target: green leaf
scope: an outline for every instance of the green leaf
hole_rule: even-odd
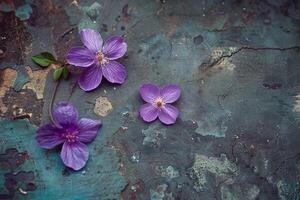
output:
[[[65,67],[64,65],[63,70],[63,75],[64,79],[67,79],[69,74],[69,71],[66,65]]]
[[[42,53],[32,56],[32,60],[39,65],[43,67],[47,67],[51,64],[57,62],[55,58],[51,53],[47,52],[42,52]]]
[[[53,77],[55,81],[59,80],[59,79],[61,76],[63,72],[63,68],[57,68],[59,69],[55,69],[53,73]]]

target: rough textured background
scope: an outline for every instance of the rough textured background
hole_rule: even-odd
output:
[[[205,1],[197,0],[182,1],[172,0],[98,1],[88,0],[5,0],[0,2],[0,135],[0,199],[111,199],[192,200],[196,199],[245,200],[300,200],[300,137],[299,132],[300,118],[300,3],[296,0]],[[80,116],[102,119],[103,126],[94,142],[89,145],[90,158],[85,168],[78,172],[65,168],[59,158],[58,149],[49,151],[42,150],[36,144],[34,138],[37,126],[49,121],[48,112],[49,101],[55,86],[50,69],[42,69],[30,61],[31,56],[42,51],[50,51],[63,60],[69,47],[80,44],[78,30],[87,27],[97,29],[105,39],[111,35],[124,35],[129,47],[126,57],[120,60],[128,69],[128,79],[122,86],[110,84],[105,81],[94,91],[85,94],[76,84],[76,75],[60,83],[55,101],[68,100],[78,106]],[[165,126],[157,121],[147,125],[138,116],[137,112],[142,102],[139,97],[138,88],[143,82],[155,82],[162,85],[172,82],[182,86],[182,97],[176,104],[182,114],[175,125]]]

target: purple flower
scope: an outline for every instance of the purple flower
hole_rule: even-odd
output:
[[[98,131],[101,126],[101,121],[84,118],[81,118],[78,122],[78,113],[75,107],[71,104],[67,102],[61,102],[56,105],[53,111],[54,124],[46,124],[41,127],[37,130],[37,134],[36,139],[38,144],[43,148],[47,149],[51,149],[58,145],[63,143],[61,154],[61,157],[65,165],[76,170],[82,169],[86,163],[88,159],[89,155],[88,148],[84,143],[88,143],[92,141],[96,136]]]
[[[124,41],[122,37],[116,36],[111,37],[104,42],[104,45],[100,33],[92,29],[83,29],[80,33],[81,40],[85,47],[74,47],[70,49],[67,56],[67,60],[69,64],[85,68],[78,80],[79,86],[85,91],[90,91],[96,88],[100,85],[102,78],[102,74],[110,83],[117,83],[122,84],[126,80],[127,74],[125,67],[121,64],[115,61],[117,59],[122,57],[126,53],[127,49],[127,45]]]
[[[161,122],[168,125],[174,124],[179,114],[178,109],[170,104],[178,100],[180,96],[181,92],[179,86],[172,84],[167,85],[161,89],[155,84],[149,83],[150,84],[145,84],[140,87],[140,94],[143,100],[147,102],[146,104],[142,105],[139,111],[141,116],[145,122],[152,122],[158,117]]]

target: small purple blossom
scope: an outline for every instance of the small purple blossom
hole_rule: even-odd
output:
[[[178,85],[172,84],[167,85],[161,89],[155,84],[150,83],[148,84],[143,84],[140,88],[140,94],[143,100],[147,102],[147,103],[141,106],[139,112],[144,121],[148,122],[152,122],[158,117],[161,122],[167,125],[174,124],[179,114],[178,109],[170,104],[178,100],[180,96],[181,91]]]
[[[115,60],[120,58],[126,53],[127,49],[127,45],[124,41],[122,37],[116,36],[111,37],[103,43],[100,33],[92,29],[83,29],[80,33],[81,40],[85,47],[74,47],[70,49],[67,56],[67,60],[69,64],[84,68],[85,68],[78,79],[78,83],[81,89],[85,91],[90,91],[98,87],[100,85],[103,75],[110,83],[117,83],[122,84],[126,80],[127,74],[125,67],[121,64],[115,61]]]
[[[53,117],[54,123],[45,124],[38,129],[36,139],[38,144],[43,148],[47,149],[51,149],[60,144],[63,144],[61,153],[60,155],[65,165],[75,170],[78,170],[85,166],[89,156],[88,147],[84,144],[90,142],[96,137],[97,133],[101,126],[101,121],[84,118],[78,119],[78,113],[75,107],[71,104],[67,102],[61,102],[56,105],[53,111]]]

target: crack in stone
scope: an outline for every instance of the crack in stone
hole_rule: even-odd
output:
[[[208,69],[218,64],[225,58],[229,58],[238,53],[244,50],[251,50],[255,51],[272,50],[278,51],[295,50],[300,50],[300,46],[294,46],[282,48],[274,47],[252,47],[244,46],[237,49],[237,50],[232,52],[229,54],[220,56],[219,58],[214,60],[213,62],[209,63],[204,62],[204,63],[201,64],[201,67],[204,67],[204,69]]]

